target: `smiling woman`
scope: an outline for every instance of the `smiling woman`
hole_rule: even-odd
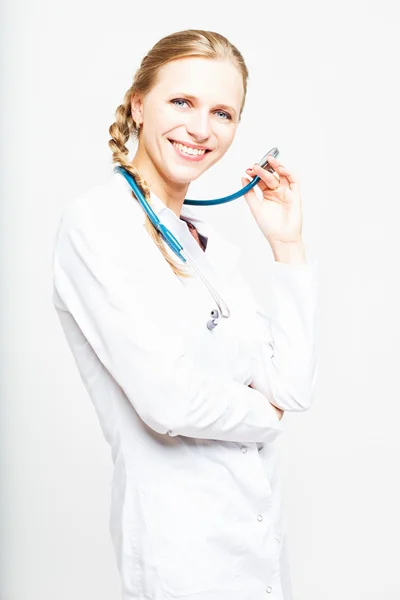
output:
[[[143,59],[132,84],[125,94],[124,101],[116,110],[116,120],[109,130],[111,138],[109,145],[113,153],[113,161],[125,168],[135,179],[150,204],[150,189],[179,217],[189,184],[221,159],[233,141],[244,105],[247,90],[248,70],[241,54],[236,47],[223,36],[215,32],[199,30],[185,30],[161,38]],[[188,272],[172,258],[158,231],[146,216],[146,229],[177,276],[188,277]],[[131,163],[126,157],[128,151],[126,144],[131,135],[138,137],[137,151]]]
[[[301,236],[301,207],[298,179],[273,156],[270,161],[279,178],[257,164],[248,174],[256,180],[264,199],[260,203],[252,190],[245,194],[250,210],[273,249],[272,292],[275,298],[269,315],[258,302],[238,269],[241,250],[183,204],[189,185],[226,154],[234,138],[244,105],[248,73],[242,55],[225,37],[214,32],[191,29],[164,37],[145,56],[109,130],[113,161],[137,184],[132,187],[115,171],[109,181],[78,197],[64,212],[56,237],[53,259],[55,307],[84,383],[96,409],[105,436],[111,447],[114,464],[110,527],[121,578],[123,600],[166,600],[177,597],[181,600],[291,600],[275,441],[282,431],[281,419],[284,411],[305,411],[310,405],[316,379],[316,307],[317,289],[316,264],[305,264]],[[149,218],[149,213],[164,232],[167,228],[188,259],[189,275],[175,264],[175,256]],[[134,158],[129,162],[127,142],[134,135],[138,143]],[[143,211],[141,189],[152,209]],[[224,317],[219,325],[216,304]]]
[[[145,179],[152,182],[152,189],[163,202],[179,216],[188,186],[222,157],[230,146],[236,133],[237,121],[232,116],[240,111],[244,96],[243,77],[237,67],[225,58],[213,59],[197,56],[192,56],[175,59],[162,66],[152,88],[145,94],[136,92],[132,95],[131,104],[132,116],[136,122],[141,123],[138,148],[132,163]],[[236,105],[236,110],[232,107],[230,112],[221,109],[221,105],[228,106],[228,102]],[[176,151],[172,156],[170,151],[171,141]],[[178,97],[176,90],[182,90],[186,92]]]

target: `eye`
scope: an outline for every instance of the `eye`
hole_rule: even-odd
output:
[[[187,104],[187,101],[183,99],[179,98],[171,100],[171,103],[177,103],[181,102]],[[175,104],[178,106],[182,106],[183,105],[179,105]]]
[[[188,101],[182,98],[175,98],[177,99],[172,99],[170,102],[176,106],[180,108],[184,108],[184,107],[181,103],[188,105],[190,105]],[[221,115],[223,120],[232,120],[232,116],[228,113],[224,111],[220,110],[221,111],[216,111],[216,114]]]
[[[232,120],[232,118],[230,114],[224,111],[217,111],[217,114],[223,115],[224,116],[224,120]]]

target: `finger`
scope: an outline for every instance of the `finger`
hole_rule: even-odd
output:
[[[272,155],[268,155],[267,163],[266,168],[269,166],[275,169],[279,166],[282,166],[279,160],[273,156]]]
[[[269,189],[266,183],[261,179],[260,178],[256,185],[260,190],[262,192]],[[253,169],[247,169],[246,172],[251,178],[252,179],[256,178],[256,174]]]
[[[298,191],[299,185],[300,184],[299,179],[295,173],[291,170],[287,169],[286,167],[279,163],[277,159],[271,156],[268,156],[268,162],[280,176],[284,176],[288,180],[291,190]]]
[[[280,183],[276,177],[270,172],[264,168],[260,167],[256,162],[253,167],[255,174],[259,176],[267,185],[270,190],[275,190],[279,187]]]
[[[271,172],[275,170],[277,166],[283,166],[275,159],[273,159],[274,163],[274,165],[270,164],[270,158],[274,158],[269,155],[268,161],[267,163],[263,168],[269,170],[267,171]],[[254,173],[253,167],[249,169],[246,170],[246,171]],[[258,165],[260,163],[254,163]]]
[[[289,181],[285,177],[285,171],[282,169],[280,174],[275,171],[271,173],[274,178],[279,182],[279,186],[286,187],[290,187]],[[262,192],[264,192],[267,190],[271,191],[275,191],[278,187],[273,188],[265,183],[261,178],[257,184],[257,185]],[[254,169],[250,168],[246,169],[246,173],[253,179],[257,175],[254,170]]]

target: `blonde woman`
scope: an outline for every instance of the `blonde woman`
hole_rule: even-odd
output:
[[[248,72],[241,53],[223,36],[211,31],[187,30],[163,37],[144,58],[109,130],[113,163],[126,169],[140,187],[153,210],[184,247],[192,262],[180,262],[148,218],[126,179],[114,167],[107,182],[77,197],[65,210],[58,229],[54,251],[54,303],[66,337],[112,453],[114,472],[112,484],[110,528],[121,579],[123,600],[170,600],[291,600],[275,443],[283,429],[281,421],[284,411],[304,411],[311,405],[317,370],[316,341],[317,262],[306,262],[299,183],[292,171],[271,157],[274,174],[253,164],[243,186],[258,174],[262,200],[252,190],[246,194],[247,205],[273,252],[272,278],[273,301],[267,315],[238,271],[239,247],[227,240],[184,203],[190,184],[224,156],[234,139],[245,102]],[[230,316],[211,329],[206,326],[216,302],[203,276],[229,308]],[[126,143],[135,136],[138,149],[130,162]]]

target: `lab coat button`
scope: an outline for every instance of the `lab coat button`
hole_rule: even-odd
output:
[[[263,519],[263,517],[260,513],[257,517],[258,521],[260,521],[260,523]]]
[[[244,446],[242,446],[241,449],[242,452],[245,453],[247,452],[247,448]]]
[[[272,591],[272,587],[270,586],[269,585],[266,589],[267,594],[268,593],[271,593]]]

